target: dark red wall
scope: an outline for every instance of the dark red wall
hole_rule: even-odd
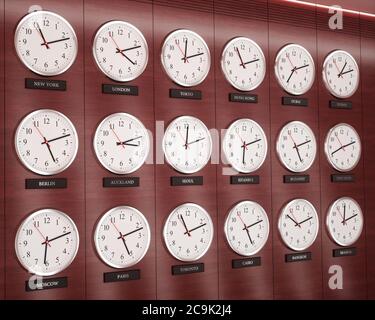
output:
[[[4,117],[4,46],[0,50],[0,124],[1,128],[0,135],[0,148],[1,152],[0,159],[0,172],[1,176],[0,183],[0,240],[2,244],[0,247],[0,299],[4,299],[4,297],[5,263],[4,240],[5,240],[4,229],[4,187],[5,183],[4,174],[4,124],[5,126]],[[0,42],[3,43],[4,41],[3,37],[4,35],[4,1],[0,1]]]

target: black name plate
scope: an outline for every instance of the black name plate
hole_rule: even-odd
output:
[[[357,253],[357,249],[354,247],[350,248],[346,248],[334,249],[333,252],[333,257],[338,257],[351,256],[355,256]]]
[[[295,262],[306,261],[311,260],[312,256],[311,252],[301,252],[303,253],[286,254],[285,257],[285,261],[286,263]]]
[[[181,177],[177,176],[175,177],[171,177],[171,186],[188,186],[203,185],[203,176],[193,176]]]
[[[352,109],[352,102],[350,101],[341,101],[331,100],[329,103],[329,107],[335,109]]]
[[[106,84],[102,84],[102,93],[107,94],[123,95],[138,96],[138,87],[136,86],[120,85]]]
[[[106,177],[104,178],[103,179],[103,186],[104,188],[123,187],[139,187],[140,185],[140,178],[138,177]]]
[[[41,79],[36,79],[26,78],[25,81],[25,88],[30,89],[52,90],[57,91],[66,91],[67,85],[66,86],[66,81],[62,80]]]
[[[337,183],[342,182],[355,182],[355,176],[350,174],[332,174],[331,177],[331,182]]]
[[[172,275],[182,275],[187,274],[204,272],[204,263],[198,263],[196,264],[182,265],[178,265],[172,266]]]
[[[258,103],[258,95],[247,94],[237,93],[230,93],[229,96],[229,100],[230,102],[247,103]]]
[[[177,89],[170,89],[169,95],[170,93],[170,98],[189,99],[197,100],[201,100],[202,98],[202,92],[199,90],[191,90],[183,89],[185,90]]]
[[[25,182],[25,188],[28,189],[60,189],[67,188],[67,179],[65,178],[42,178],[40,179],[26,179]]]
[[[260,182],[260,177],[257,175],[247,176],[240,175],[236,176],[230,176],[230,184],[259,184]]]
[[[308,175],[284,175],[283,180],[284,183],[309,183],[310,181],[310,176]]]
[[[288,97],[282,97],[282,103],[283,105],[292,106],[296,106],[307,107],[308,105],[308,99],[304,98]]]
[[[261,266],[261,257],[251,257],[253,258],[240,259],[236,259],[232,260],[232,268],[234,269],[241,268],[252,267]]]
[[[103,273],[103,280],[105,283],[112,282],[117,282],[135,280],[139,280],[140,278],[140,270],[131,270],[127,271],[113,272]]]
[[[67,277],[51,278],[44,279],[42,278],[38,278],[36,277],[34,281],[26,281],[25,284],[25,288],[26,292],[51,289],[62,288],[66,288],[68,285],[68,281]]]

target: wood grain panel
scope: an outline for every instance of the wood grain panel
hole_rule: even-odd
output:
[[[319,134],[317,81],[313,86],[303,97],[308,99],[309,107],[293,107],[281,105],[281,96],[289,96],[278,86],[273,70],[273,65],[279,49],[289,43],[300,44],[310,52],[315,62],[317,61],[316,40],[316,30],[312,28],[306,28],[269,22],[269,62],[272,67],[270,75],[271,138],[272,180],[273,240],[274,293],[274,299],[322,299],[321,248],[321,230],[313,245],[307,251],[312,252],[312,260],[292,263],[285,263],[285,254],[294,253],[283,244],[277,225],[281,209],[286,203],[295,198],[305,198],[315,206],[322,226],[322,218],[320,214],[320,196],[319,155],[309,170],[304,173],[310,175],[310,183],[304,184],[283,184],[283,176],[289,172],[281,164],[276,153],[275,146],[278,134],[282,127],[289,121],[298,120],[307,123],[315,134],[317,141],[319,141]],[[315,16],[311,11],[308,17],[314,22]],[[316,63],[317,73],[319,73],[319,67]],[[290,20],[285,14],[284,19]]]
[[[6,157],[5,178],[7,182],[5,191],[6,199],[6,265],[6,299],[81,299],[85,297],[85,282],[84,189],[84,108],[83,83],[84,79],[83,68],[83,1],[73,1],[41,0],[37,3],[46,10],[53,11],[63,16],[71,23],[77,34],[79,49],[77,59],[71,68],[65,73],[52,79],[59,79],[66,80],[68,88],[66,92],[59,92],[40,90],[29,90],[24,88],[25,77],[39,78],[26,69],[17,57],[13,45],[14,31],[19,20],[27,13],[30,6],[36,2],[29,0],[12,1],[8,0],[4,3],[6,12],[5,23],[6,62],[5,71],[5,89],[6,151]],[[29,214],[35,210],[48,207],[55,208],[67,213],[76,223],[80,236],[80,247],[77,255],[71,266],[57,276],[68,276],[68,287],[60,289],[42,290],[31,292],[25,292],[25,282],[31,276],[20,265],[16,257],[14,246],[15,235],[19,225]],[[81,145],[74,163],[64,172],[55,176],[68,179],[68,189],[32,190],[25,190],[25,178],[35,178],[39,177],[26,169],[19,161],[16,154],[13,141],[16,128],[23,117],[32,111],[41,108],[52,108],[65,114],[75,125]],[[74,2],[74,10],[71,9]]]
[[[1,152],[0,161],[0,172],[1,176],[0,183],[0,239],[1,243],[0,248],[0,300],[4,299],[4,295],[5,265],[5,250],[4,218],[4,205],[5,207],[4,190],[5,183],[4,174],[4,160],[5,156],[4,143],[4,101],[4,46],[3,44],[0,48],[0,123],[1,127],[0,136],[0,148]],[[4,44],[4,19],[5,15],[4,6],[4,1],[0,1],[0,43]]]
[[[154,132],[153,83],[153,39],[152,8],[151,4],[120,0],[112,1],[110,6],[103,10],[103,1],[85,1],[85,90],[86,176],[86,219],[87,299],[156,299],[155,240],[155,192],[154,169],[153,164],[145,164],[138,170],[130,175],[140,177],[140,187],[134,188],[103,188],[102,177],[111,177],[115,175],[107,171],[97,160],[93,147],[93,140],[97,125],[108,115],[118,112],[126,112],[135,116],[143,122],[147,129]],[[110,209],[121,205],[127,205],[135,207],[143,213],[149,222],[151,231],[151,242],[149,250],[140,263],[132,267],[131,270],[139,269],[141,273],[141,280],[103,283],[103,273],[119,271],[108,266],[101,261],[96,252],[93,237],[97,222],[104,213]],[[139,96],[130,96],[102,94],[101,89],[103,83],[110,84],[116,84],[104,75],[96,65],[92,53],[92,42],[98,28],[104,23],[111,20],[122,20],[133,24],[142,32],[148,42],[150,58],[146,69],[140,77],[127,84],[139,87]]]
[[[197,174],[203,176],[204,186],[188,186],[170,187],[170,177],[180,175],[166,164],[156,164],[156,231],[155,236],[157,243],[157,299],[216,299],[218,295],[217,260],[217,231],[216,182],[216,168],[214,164],[209,164]],[[195,100],[169,99],[169,88],[179,88],[170,81],[164,72],[160,60],[160,50],[166,36],[171,32],[180,28],[190,29],[200,34],[206,41],[213,56],[214,44],[213,13],[180,9],[154,5],[154,47],[155,73],[154,80],[156,121],[164,121],[165,128],[175,117],[183,115],[190,115],[200,118],[209,129],[215,128],[214,68],[213,66],[206,80],[194,89],[202,90],[203,100]],[[174,208],[185,202],[194,202],[205,208],[212,218],[215,230],[214,239],[210,248],[204,257],[198,261],[205,264],[205,272],[185,275],[171,276],[171,266],[183,264],[171,256],[164,245],[162,230],[168,215]],[[162,137],[156,136],[156,151],[162,158],[161,143]],[[203,8],[206,1],[201,1]]]
[[[261,257],[261,266],[249,268],[232,269],[232,259],[241,259],[228,245],[224,232],[225,221],[230,209],[237,203],[244,200],[251,200],[260,203],[268,214],[272,227],[271,196],[271,161],[269,153],[265,162],[261,168],[252,174],[260,175],[260,185],[230,185],[230,176],[224,173],[225,168],[229,168],[223,163],[217,167],[218,203],[218,235],[219,269],[219,299],[273,299],[272,234],[270,234],[267,244],[257,256]],[[268,23],[263,21],[246,19],[242,18],[248,16],[245,10],[240,18],[221,14],[215,14],[215,37],[216,113],[216,125],[219,130],[225,130],[234,121],[241,118],[249,118],[254,120],[262,126],[268,138],[268,145],[270,141],[270,133],[269,84],[268,74],[271,66],[267,64],[267,74],[261,86],[250,93],[258,95],[259,103],[255,104],[237,103],[229,102],[229,93],[238,92],[227,82],[221,69],[221,54],[226,43],[233,38],[239,36],[249,37],[260,45],[266,57],[268,57]],[[263,1],[262,11],[267,12],[267,2]],[[236,13],[236,7],[241,4],[232,4]],[[222,160],[226,158],[223,154]],[[259,6],[261,2],[257,1]]]

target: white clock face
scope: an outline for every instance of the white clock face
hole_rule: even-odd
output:
[[[26,67],[38,74],[44,76],[52,76],[60,74],[68,70],[75,60],[78,49],[78,44],[75,32],[70,24],[62,17],[54,13],[46,11],[36,11],[25,16],[19,23],[16,29],[14,41],[17,54]]]
[[[148,155],[150,147],[150,140],[147,130],[139,119],[127,113],[115,113],[105,118],[99,125],[96,131],[94,139],[94,147],[96,155],[101,164],[108,170],[117,174],[127,174],[135,171],[141,167],[145,161]]]
[[[362,211],[358,203],[354,199],[347,197],[343,197],[336,200],[330,207],[327,214],[326,223],[329,233],[329,234],[334,242],[341,246],[351,246],[358,240],[361,235],[363,228],[363,216]]]
[[[323,80],[327,89],[328,89],[331,94],[338,98],[347,98],[353,95],[356,91],[359,85],[359,68],[356,61],[353,56],[346,52],[342,50],[336,50],[329,54],[326,58],[323,65]]]
[[[74,259],[78,250],[79,244],[79,236],[76,226],[71,218],[64,213],[53,209],[44,209],[35,212],[23,221],[18,230],[15,240],[15,248],[18,259],[23,267],[31,273],[43,276],[47,276],[56,274],[62,271],[69,266]]]
[[[313,205],[305,199],[295,199],[290,202],[283,208],[278,221],[278,228],[282,239],[289,248],[296,251],[303,251],[310,247],[314,242],[317,236],[319,228],[319,224],[318,215]]]
[[[315,160],[317,149],[317,143],[313,131],[305,123],[297,121],[292,121],[283,127],[278,137],[276,147],[278,156],[283,165],[289,170],[293,172],[303,172],[309,169]]]
[[[239,119],[232,123],[226,132],[223,141],[223,150],[227,160],[236,171],[244,173],[249,173],[258,169],[263,163],[267,155],[267,139],[265,133],[258,123],[250,119]]]
[[[147,221],[143,214],[135,208],[127,206],[121,206],[112,209],[103,215],[97,225],[94,238],[96,249],[101,259],[110,266],[116,268],[126,268],[134,265],[141,261],[149,249],[151,235],[149,226]]]
[[[206,253],[210,246],[213,238],[213,223],[208,213],[201,206],[191,203],[186,203],[179,206],[172,211],[167,220],[164,227],[163,233],[166,246],[172,256],[181,261],[194,261],[198,260]]]
[[[242,37],[231,39],[224,49],[222,54],[221,63],[222,70],[228,82],[235,88],[241,91],[249,91],[258,87],[264,79],[266,72],[266,64],[265,57],[262,50],[255,42],[248,38]]]
[[[172,121],[166,129],[163,140],[163,149],[167,162],[176,170],[182,173],[195,173],[202,169],[208,162],[211,156],[212,148],[212,142],[210,133],[208,129],[202,121],[196,118],[189,116],[181,116]]]
[[[126,22],[120,21],[110,21],[101,26],[96,34],[93,45],[93,52],[94,58],[98,66],[104,74],[113,80],[122,82],[134,80],[141,75],[147,66],[148,58],[148,48],[147,43],[142,33],[134,26]]]
[[[44,109],[35,111],[25,117],[21,122],[16,132],[15,139],[15,147],[19,158],[24,165],[30,170],[38,174],[45,175],[53,175],[61,172],[68,168],[75,159],[78,149],[78,140],[75,128],[69,119],[61,113],[53,110]]]
[[[361,156],[361,141],[359,136],[355,129],[351,126],[345,123],[341,123],[334,126],[328,133],[325,142],[325,150],[326,156],[330,164],[337,170],[343,172],[351,171],[355,168],[359,161]]]
[[[249,201],[243,201],[234,206],[229,213],[226,220],[224,229],[227,241],[233,251],[240,255],[245,256],[253,255],[260,251],[266,243],[269,235],[269,222],[267,214],[261,205],[255,202]]]
[[[277,55],[275,63],[275,71],[276,77],[281,87],[287,92],[293,95],[301,95],[307,92],[313,86],[315,75],[315,66],[314,61],[310,53],[302,46],[295,44],[289,44],[281,49]]]
[[[211,62],[209,49],[205,41],[195,32],[188,30],[176,30],[167,36],[162,48],[161,57],[161,61],[165,71],[172,81],[180,85],[186,87],[196,86],[197,85],[204,81],[210,69],[210,64]]]

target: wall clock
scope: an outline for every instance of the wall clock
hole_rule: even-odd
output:
[[[98,222],[94,235],[94,239],[97,252],[101,259],[108,265],[115,268],[126,268],[134,265],[141,261],[147,252],[150,244],[151,235],[149,225],[143,214],[138,210],[132,207],[126,206],[121,206],[112,209],[105,213]]]
[[[15,148],[19,158],[25,167],[34,172],[41,175],[53,175],[61,172],[68,168],[75,159],[78,149],[78,139],[76,129],[70,120],[63,114],[54,110],[46,109],[42,109],[33,112],[26,116],[21,122],[17,129],[15,137]]]
[[[110,21],[100,27],[95,36],[93,44],[93,52],[94,58],[98,66],[103,73],[114,81],[124,82],[133,80],[140,76],[146,68],[148,60],[148,46],[146,40],[141,31],[129,23],[122,21]]]
[[[22,222],[17,232],[15,240],[15,250],[19,261],[23,267],[31,273],[43,276],[48,276],[56,274],[62,271],[70,265],[74,259],[77,253],[79,245],[79,236],[76,226],[70,217],[64,213],[60,211],[52,209],[43,209],[33,213]]]
[[[243,173],[249,173],[258,169],[263,163],[267,155],[267,138],[261,126],[256,122],[250,119],[239,119],[232,123],[227,130],[223,140],[223,151],[229,164],[236,170]]]
[[[175,208],[170,214],[164,226],[163,233],[165,244],[171,255],[178,260],[187,262],[199,260],[208,250],[212,242],[214,230],[211,218],[207,211],[197,204],[189,203],[185,203]]]
[[[328,230],[330,236],[332,240],[341,246],[350,246],[356,242],[360,236],[362,232],[363,228],[363,216],[362,211],[358,203],[353,199],[349,197],[342,197],[333,202],[329,209],[327,214],[326,223]]]
[[[173,32],[168,35],[163,44],[161,54],[161,61],[165,71],[172,81],[184,87],[191,87],[202,83],[209,73],[211,61],[209,48],[203,38],[196,33],[189,30],[181,29]]]
[[[359,68],[357,63],[353,56],[347,52],[342,50],[337,50],[330,53],[326,58],[323,64],[323,80],[326,87],[329,92],[334,96],[338,98],[347,98],[351,96],[355,93],[358,88],[359,84]]]
[[[291,201],[282,209],[278,222],[278,228],[282,239],[286,246],[295,251],[303,251],[310,247],[314,242],[317,236],[319,228],[319,221],[317,212],[313,205],[308,201],[304,199],[296,199]]]
[[[108,170],[116,174],[127,174],[135,171],[143,165],[149,153],[150,147],[150,139],[147,130],[139,119],[127,113],[116,113],[108,116],[97,127],[93,143],[96,155],[101,164]]]
[[[230,211],[226,219],[225,225],[224,229],[227,241],[232,250],[238,254],[244,256],[250,256],[255,254],[263,248],[267,241],[269,233],[269,222],[267,214],[261,205],[252,201],[242,201],[234,206]]]
[[[235,88],[241,91],[249,91],[258,87],[264,79],[266,72],[266,61],[262,50],[257,43],[250,39],[245,37],[237,37],[228,42],[222,53],[221,62],[222,70],[228,82]]]
[[[286,124],[282,129],[279,134],[276,145],[277,154],[282,164],[289,170],[293,172],[303,172],[309,169],[315,160],[317,149],[317,143],[313,131],[305,123],[298,121],[293,121]]]
[[[166,160],[174,169],[182,173],[188,174],[197,172],[203,168],[208,162],[211,156],[212,150],[212,141],[210,133],[208,129],[202,121],[197,118],[189,116],[182,116],[173,120],[166,129],[163,140],[163,148]]]
[[[14,40],[16,51],[18,56],[25,66],[35,73],[44,76],[55,76],[67,71],[74,62],[77,55],[78,47],[77,37],[72,27],[69,22],[59,15],[48,11],[35,11],[25,16],[19,23],[16,29]]]
[[[290,44],[283,47],[277,54],[275,62],[275,75],[280,86],[287,92],[293,95],[301,95],[307,92],[313,86],[315,75],[315,66],[314,61],[310,53],[302,46],[295,44]]]
[[[361,155],[361,141],[359,135],[355,129],[351,126],[344,123],[340,123],[331,128],[328,133],[326,137],[325,144],[325,153],[328,160],[332,167],[337,170],[343,172],[347,172],[353,170],[359,162]]]

